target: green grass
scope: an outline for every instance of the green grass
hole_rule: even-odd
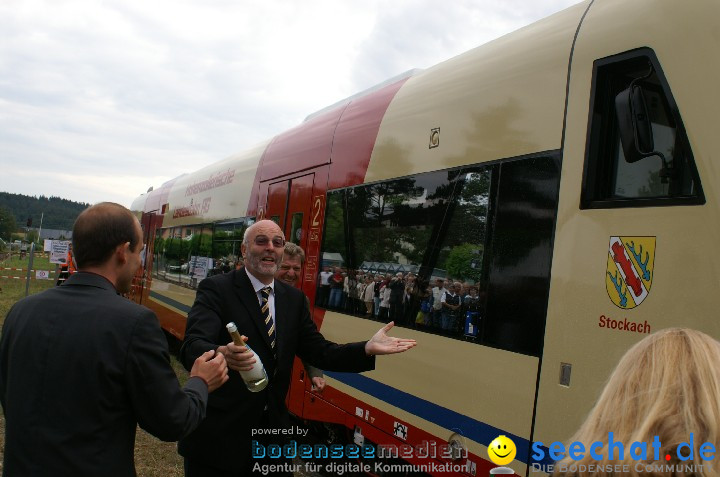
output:
[[[135,463],[138,477],[180,477],[184,475],[182,458],[177,454],[176,443],[163,442],[153,436],[138,428],[135,447]],[[10,260],[0,261],[0,268],[23,268],[22,272],[15,270],[0,270],[0,276],[22,276],[22,279],[0,279],[0,328],[4,322],[6,316],[13,304],[25,296],[26,282],[25,278],[28,264],[27,256],[22,260],[15,254]],[[53,274],[50,280],[30,279],[29,294],[37,293],[55,286],[57,276]],[[33,270],[48,270],[55,271],[56,264],[50,264],[48,258],[36,256],[33,261]],[[172,364],[180,382],[184,384],[188,378],[188,373],[176,359],[172,357]],[[0,418],[0,462],[2,462],[5,433],[4,413]]]
[[[33,269],[40,270],[49,270],[54,271],[57,264],[51,264],[49,261],[49,257],[36,254],[33,260]],[[30,257],[26,255],[22,260],[17,254],[13,254],[10,259],[3,261],[3,267],[13,267],[20,268],[18,267],[26,268]]]
[[[0,262],[0,268],[17,268],[23,270],[8,270],[0,269],[0,277],[5,276],[20,276],[22,279],[6,278],[0,278],[0,326],[1,326],[9,310],[14,303],[25,296],[28,261],[28,256],[20,260],[18,255],[14,255],[10,258]],[[56,274],[50,274],[51,280],[40,280],[34,279],[35,273],[31,273],[31,279],[28,294],[34,294],[55,286]],[[56,264],[50,264],[48,258],[36,255],[33,260],[33,270],[47,270],[55,273]]]

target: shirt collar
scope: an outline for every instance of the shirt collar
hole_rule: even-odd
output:
[[[246,273],[251,282],[252,285],[255,292],[258,293],[264,288],[266,287],[270,287],[274,294],[274,278],[273,281],[268,285],[266,285],[261,282],[250,273],[246,271]]]

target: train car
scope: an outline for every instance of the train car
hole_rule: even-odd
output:
[[[370,337],[379,327],[378,318],[329,299],[318,278],[327,266],[352,275],[415,274],[423,285],[450,278],[479,289],[480,307],[472,322],[417,319],[421,299],[391,311],[399,323],[394,334],[417,339],[419,347],[401,355],[378,359],[376,371],[360,374],[326,373],[329,387],[321,396],[312,392],[301,365],[295,368],[287,404],[298,417],[327,424],[337,439],[411,449],[400,457],[412,465],[460,463],[450,471],[485,476],[494,465],[488,458],[488,445],[500,434],[512,439],[518,452],[508,466],[518,475],[540,473],[545,467],[532,467],[532,443],[565,442],[581,424],[622,353],[648,333],[670,326],[688,326],[720,339],[720,320],[716,319],[720,262],[713,252],[720,230],[715,185],[720,179],[712,158],[720,143],[711,115],[720,108],[720,67],[719,2],[712,0],[590,0],[582,3],[428,69],[408,74],[314,114],[296,127],[242,153],[170,181],[135,200],[132,207],[141,217],[147,244],[146,264],[136,283],[135,299],[155,310],[166,332],[181,340],[198,281],[238,266],[240,241],[247,226],[261,218],[273,218],[306,252],[302,288],[311,299],[313,318],[327,338],[341,343]],[[429,445],[456,450],[452,455],[420,451]],[[425,467],[426,474],[441,474],[439,467]]]

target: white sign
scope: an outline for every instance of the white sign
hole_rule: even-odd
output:
[[[48,239],[44,239],[44,249],[43,247],[44,252],[51,252],[52,248],[51,250],[53,240]]]
[[[50,263],[62,264],[66,264],[70,241],[52,241],[51,251],[50,256]]]
[[[212,265],[212,259],[208,257],[203,257],[191,256],[189,267],[191,277],[199,281],[207,277],[208,272]]]
[[[36,270],[36,279],[41,280],[45,280],[50,279],[49,275],[49,271],[45,270]]]

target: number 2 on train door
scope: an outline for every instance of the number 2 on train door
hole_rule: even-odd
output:
[[[311,221],[309,233],[309,241],[319,242],[319,233],[322,220],[322,216],[324,209],[324,195],[316,195],[313,199],[313,204],[311,216]]]

